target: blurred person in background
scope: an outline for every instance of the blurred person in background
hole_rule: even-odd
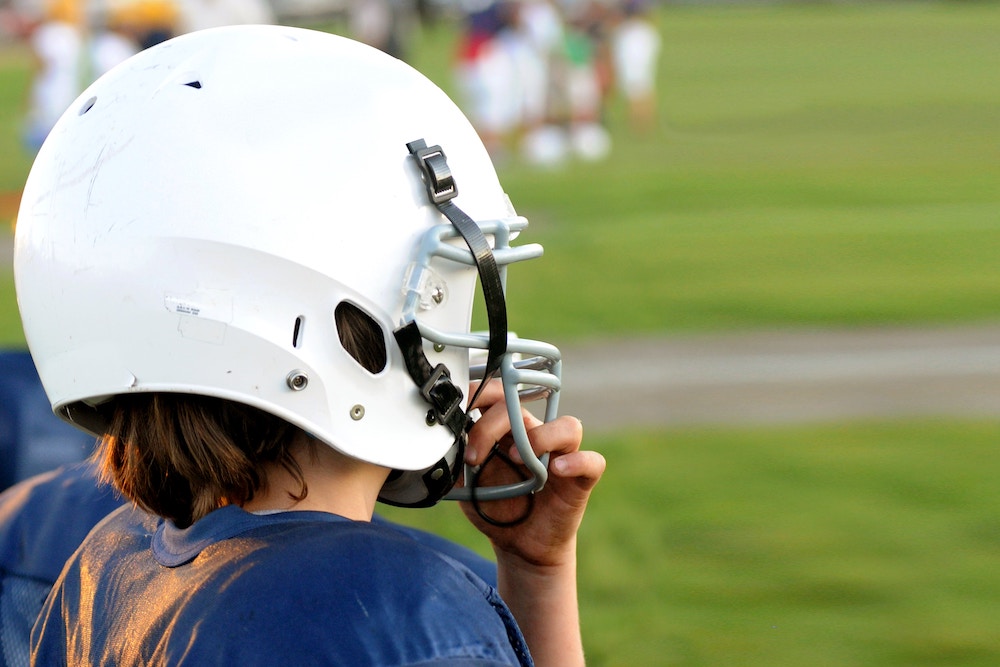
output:
[[[91,20],[94,24],[92,37],[90,43],[91,78],[96,79],[140,50],[140,42],[142,38],[143,26],[135,23],[129,12],[114,9],[97,15]]]
[[[619,19],[612,31],[611,45],[616,83],[627,104],[630,124],[633,130],[641,134],[647,134],[654,129],[656,118],[656,81],[658,60],[661,47],[661,36],[652,18],[648,0],[626,0]]]
[[[85,83],[85,14],[80,0],[46,0],[39,13],[26,9],[22,10],[18,24],[19,36],[27,41],[34,55],[35,65],[25,115],[23,135],[25,146],[32,152],[36,152],[57,120],[77,96]]]
[[[519,71],[522,103],[522,123],[521,152],[526,161],[533,165],[554,166],[562,163],[566,156],[565,131],[556,123],[559,98],[557,80],[560,70],[560,52],[565,37],[561,14],[551,0],[520,0],[517,4],[517,30],[522,36],[524,47],[521,51]]]
[[[76,549],[93,526],[123,503],[111,487],[98,484],[96,470],[92,464],[80,462],[21,481],[0,493],[0,667],[28,667],[30,655],[30,632],[49,590],[57,578],[65,562]]]
[[[584,1],[565,7],[567,25],[564,44],[565,65],[564,76],[566,111],[571,149],[576,156],[586,161],[597,161],[607,156],[611,149],[611,137],[603,123],[609,69],[606,65],[606,50],[604,40],[604,9],[595,2]]]
[[[348,0],[347,9],[348,33],[352,38],[379,49],[388,54],[405,61],[407,57],[411,34],[416,29],[418,20],[416,3],[411,0]]]
[[[610,10],[600,3],[584,0],[555,3],[548,0],[467,0],[464,32],[459,60],[459,79],[470,116],[493,154],[503,160],[515,145],[525,162],[539,166],[556,167],[571,157],[591,161],[603,159],[611,149],[611,138],[604,124],[604,108],[613,86],[608,44]]]
[[[463,24],[457,56],[456,75],[468,115],[494,160],[502,161],[507,158],[512,138],[520,128],[522,107],[516,56],[512,51],[515,41],[511,36],[511,31],[516,29],[516,7],[508,0],[466,0],[462,3]]]

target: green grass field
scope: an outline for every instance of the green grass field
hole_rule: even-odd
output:
[[[533,220],[525,239],[546,244],[546,257],[511,272],[511,325],[521,333],[559,343],[599,336],[779,327],[997,321],[1000,312],[1000,4],[989,2],[893,2],[724,7],[666,7],[658,15],[664,37],[658,131],[650,138],[630,135],[618,101],[608,111],[616,146],[609,160],[546,173],[512,162],[501,165],[501,177],[519,211]],[[946,421],[918,423],[875,422],[743,429],[691,429],[610,435],[587,443],[607,454],[609,466],[581,534],[581,600],[590,664],[765,667],[990,666],[1000,664],[1000,573],[1000,502],[997,422]],[[5,54],[0,66],[0,190],[19,187],[27,168],[14,132],[26,77],[20,55]],[[447,90],[455,90],[447,68],[456,33],[445,24],[421,36],[414,62]],[[389,511],[483,549],[453,506],[427,511]],[[22,345],[9,269],[0,268],[0,345]]]

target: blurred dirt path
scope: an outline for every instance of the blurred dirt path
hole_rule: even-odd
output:
[[[614,339],[562,346],[564,366],[560,413],[581,417],[589,433],[628,427],[721,423],[780,423],[874,417],[945,416],[1000,417],[1000,324],[923,328],[891,328],[771,331],[679,337]],[[0,230],[0,261],[10,266],[13,240],[7,230]]]
[[[986,325],[925,328],[884,328],[804,331],[778,331],[648,339],[611,340],[564,347],[564,383],[559,412],[579,416],[590,433],[623,427],[719,423],[782,423],[876,417],[941,416],[1000,418],[1000,322]]]

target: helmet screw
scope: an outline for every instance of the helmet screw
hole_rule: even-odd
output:
[[[442,353],[445,349],[445,345],[440,343],[435,343],[433,347],[434,351],[438,353]]]
[[[351,419],[355,421],[361,420],[365,415],[365,409],[363,405],[357,404],[352,407],[350,413]]]
[[[441,304],[444,300],[445,296],[444,289],[439,286],[434,288],[431,297],[435,304]]]
[[[437,419],[434,410],[429,410],[426,415],[425,419],[425,423],[429,426],[433,426],[437,423]]]
[[[431,480],[437,481],[442,478],[444,474],[444,470],[440,468],[436,468],[431,474]]]
[[[286,382],[289,388],[295,391],[302,391],[307,387],[309,380],[308,375],[304,372],[300,370],[293,370],[286,378]]]

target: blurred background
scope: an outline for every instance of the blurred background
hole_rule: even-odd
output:
[[[562,409],[583,419],[589,447],[605,452],[609,465],[580,534],[581,607],[591,665],[992,666],[1000,664],[1000,233],[1000,3],[988,1],[643,2],[636,0],[231,0],[10,0],[0,4],[0,345],[12,360],[24,351],[10,264],[17,204],[33,155],[51,123],[89,81],[135,50],[188,30],[237,22],[280,22],[349,35],[388,51],[426,73],[465,109],[493,154],[502,181],[546,256],[510,272],[511,328],[563,347],[566,364]],[[0,396],[0,443],[36,438],[35,455],[0,473],[0,485],[54,463],[69,437],[50,421],[42,395],[25,386]],[[386,510],[394,518],[432,529],[483,551],[487,548],[451,505],[424,511]],[[32,417],[8,416],[31,393]],[[4,365],[8,386],[31,371]]]

